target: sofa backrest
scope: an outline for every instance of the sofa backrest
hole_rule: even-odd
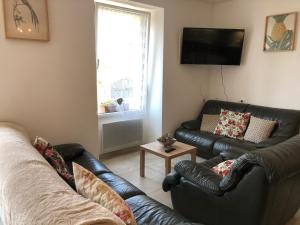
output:
[[[251,113],[251,115],[263,119],[277,121],[277,124],[271,136],[274,136],[291,137],[299,133],[300,117],[300,111],[294,110],[283,109],[267,107],[260,106],[254,105],[249,105],[246,110],[246,111]]]
[[[225,109],[237,112],[245,112],[248,106],[248,104],[236,103],[232,102],[228,102],[216,100],[208,100],[204,105],[199,116],[198,117],[199,120],[203,120],[202,119],[203,114],[208,114],[212,115],[216,114],[220,114],[221,110],[221,109]]]
[[[238,112],[250,112],[253,116],[264,119],[268,120],[279,121],[275,128],[271,136],[291,137],[299,133],[300,125],[300,111],[296,110],[283,109],[253,105],[240,103],[228,102],[216,100],[208,100],[204,105],[199,116],[198,115],[198,120],[202,121],[203,114],[219,114],[221,111],[221,109],[225,109]]]

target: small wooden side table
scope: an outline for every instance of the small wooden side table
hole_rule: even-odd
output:
[[[171,160],[174,158],[187,154],[191,154],[191,160],[196,163],[196,147],[192,146],[180,142],[176,142],[173,146],[177,149],[169,153],[166,153],[162,144],[156,141],[148,144],[142,145],[140,147],[140,175],[141,177],[145,177],[145,153],[147,152],[158,156],[165,159],[165,173],[166,175],[170,173],[171,171]]]

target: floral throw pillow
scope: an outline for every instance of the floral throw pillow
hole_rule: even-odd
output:
[[[214,134],[219,135],[226,136],[231,138],[243,140],[244,134],[247,128],[251,115],[250,113],[245,113],[235,112],[227,110],[222,109],[221,112],[219,120],[216,128],[215,129]]]
[[[72,174],[70,174],[64,161],[60,154],[53,148],[49,142],[44,139],[40,137],[36,137],[36,138],[33,145],[39,152],[49,163],[57,172],[67,183],[73,187],[75,187],[74,180]]]
[[[224,177],[228,175],[232,167],[234,162],[236,161],[234,160],[229,160],[225,161],[212,168],[212,171],[219,175],[219,176]]]
[[[87,198],[97,203],[106,208],[112,212],[117,216],[127,225],[136,225],[136,222],[134,216],[126,202],[115,192],[105,183],[88,170],[73,162],[73,169],[76,187],[78,193]]]

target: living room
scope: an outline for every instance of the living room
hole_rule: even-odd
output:
[[[176,176],[166,176],[167,172],[177,172],[184,166],[179,163],[187,160],[191,163],[189,154],[194,155],[194,148],[170,162],[167,155],[164,160],[149,153],[149,146],[144,146],[144,159],[139,151],[115,151],[102,158],[104,152],[102,126],[103,120],[112,120],[109,115],[99,115],[99,91],[97,87],[98,62],[97,41],[97,30],[95,24],[95,10],[98,4],[111,4],[115,7],[128,7],[132,10],[143,11],[150,13],[148,72],[152,82],[148,86],[146,115],[143,119],[142,145],[152,142],[162,135],[168,133],[177,138],[177,144],[184,141],[185,133],[175,133],[184,121],[197,119],[199,114],[219,114],[221,109],[215,105],[207,105],[210,101],[225,102],[224,108],[239,111],[241,106],[229,104],[242,104],[246,113],[250,112],[254,115],[261,115],[265,119],[274,117],[278,122],[284,121],[297,121],[300,106],[295,99],[300,93],[297,85],[300,80],[298,76],[299,43],[297,15],[292,26],[295,36],[288,50],[267,51],[266,46],[266,31],[268,27],[268,18],[275,15],[292,14],[299,11],[300,3],[296,0],[281,1],[277,0],[219,0],[132,0],[99,1],[87,0],[53,0],[46,2],[47,21],[40,19],[38,24],[48,23],[48,32],[43,41],[27,40],[10,32],[7,16],[12,11],[6,10],[10,1],[18,5],[37,4],[38,0],[24,0],[16,1],[2,0],[1,5],[0,33],[1,81],[0,97],[2,105],[0,112],[1,121],[19,124],[28,131],[30,142],[34,141],[35,136],[43,137],[56,146],[68,143],[80,143],[88,152],[78,145],[57,147],[72,171],[72,157],[77,158],[77,163],[90,170],[110,186],[126,201],[138,224],[222,224],[257,225],[282,224],[295,225],[300,224],[300,215],[299,211],[300,199],[296,191],[299,186],[300,161],[291,162],[299,158],[297,148],[300,144],[297,140],[287,146],[293,148],[291,161],[280,166],[287,168],[277,172],[282,176],[293,172],[295,186],[284,186],[279,188],[288,190],[293,202],[285,200],[286,193],[278,192],[274,194],[274,204],[278,205],[277,209],[268,206],[270,202],[256,198],[262,202],[257,206],[251,194],[250,199],[241,197],[232,190],[234,197],[240,199],[234,204],[228,194],[221,194],[229,199],[227,204],[218,196],[210,200],[211,193],[197,195],[198,201],[210,205],[206,209],[196,204],[199,216],[193,215],[193,210],[186,208],[191,214],[178,206],[185,201],[173,197],[180,196],[180,191],[193,192],[167,182],[167,193],[161,187],[166,178],[175,180]],[[25,152],[17,157],[21,141],[16,141],[16,150],[8,143],[13,132],[23,142],[28,144],[22,135],[21,128],[13,126],[15,131],[8,132],[8,125],[4,122],[1,129],[0,180],[1,185],[0,210],[4,224],[122,224],[118,219],[102,221],[97,217],[108,213],[98,214],[95,206],[94,211],[86,214],[86,221],[82,220],[79,212],[72,218],[60,211],[55,214],[57,220],[48,220],[35,217],[42,212],[34,207],[34,204],[42,208],[42,199],[29,195],[42,189],[17,189],[26,179],[12,182],[13,175],[17,175],[18,166],[7,165],[8,160],[23,162],[27,157]],[[244,29],[244,39],[240,65],[199,65],[181,64],[181,57],[183,28],[191,28]],[[239,204],[243,204],[245,199],[250,206],[246,209],[256,222],[224,219],[216,205],[228,207],[225,211],[232,218]],[[299,133],[299,124],[295,122],[293,126],[279,131],[280,135],[284,132],[289,138]],[[53,182],[54,192],[65,190],[64,184]],[[50,199],[50,204],[44,210],[43,216],[47,217],[47,212],[56,212]],[[210,160],[198,153],[195,161],[200,164]],[[275,148],[286,141],[282,139],[266,148]],[[23,170],[18,175],[32,181],[33,176],[25,175]],[[278,219],[276,215],[285,209],[289,211]],[[48,177],[46,168],[41,170],[48,179],[53,179],[52,174]],[[67,191],[76,199],[74,190]],[[22,207],[28,202],[30,210]],[[15,172],[8,176],[8,172],[15,168]],[[26,199],[19,196],[26,191]],[[131,184],[123,187],[118,182]],[[47,184],[46,180],[41,177],[40,182]],[[30,152],[33,159],[37,160],[37,156]],[[269,182],[274,186],[270,173]],[[103,164],[98,164],[99,155]],[[257,105],[269,109],[252,107]],[[6,153],[7,149],[12,150],[11,154]],[[283,196],[281,201],[275,196]],[[141,169],[144,163],[144,175]],[[288,158],[281,158],[284,163]],[[149,201],[148,196],[156,201]],[[26,152],[30,150],[26,144]],[[23,205],[17,203],[24,200]],[[193,142],[187,143],[194,147]],[[88,159],[93,165],[87,164]],[[14,183],[14,188],[8,185]],[[261,175],[259,169],[257,177]],[[262,167],[266,166],[257,162]],[[62,207],[68,206],[62,203]]]

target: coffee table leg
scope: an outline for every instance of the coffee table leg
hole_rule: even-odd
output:
[[[145,151],[141,149],[140,154],[140,175],[141,177],[145,177]]]
[[[191,154],[191,161],[196,162],[196,151],[193,151]]]
[[[171,159],[167,159],[166,157],[165,162],[165,172],[167,176],[171,171]]]

